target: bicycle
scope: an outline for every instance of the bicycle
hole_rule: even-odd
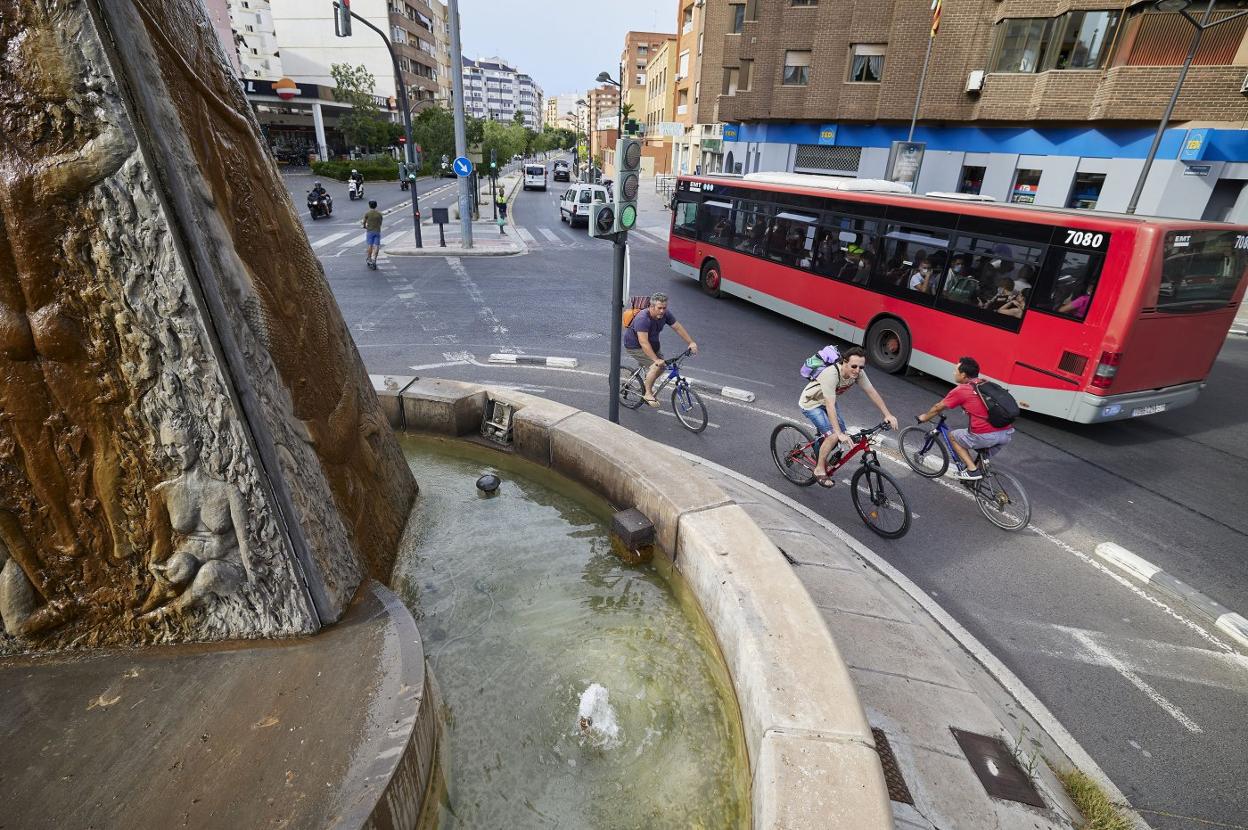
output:
[[[972,493],[986,518],[1001,529],[1012,532],[1022,529],[1030,522],[1031,508],[1027,494],[1019,481],[1010,473],[992,467],[988,451],[976,450],[976,464],[983,474],[981,479],[960,481]],[[965,466],[953,448],[946,416],[942,413],[935,425],[919,424],[909,426],[902,430],[899,436],[898,446],[905,461],[918,474],[926,478],[938,478],[944,475],[952,458],[960,472]]]
[[[890,429],[886,421],[873,427],[850,434],[853,445],[846,451],[838,449],[828,458],[828,476],[832,475],[856,455],[862,454],[859,468],[850,479],[851,496],[857,514],[871,530],[884,538],[895,539],[904,536],[910,527],[911,513],[904,495],[895,479],[881,468],[872,437],[879,431]],[[816,479],[814,472],[817,462],[816,440],[806,428],[784,421],[774,428],[771,437],[771,455],[780,473],[789,481],[800,486],[810,486]],[[832,440],[830,436],[824,436],[824,440]]]
[[[670,383],[675,382],[671,395],[672,410],[683,427],[694,433],[701,433],[708,425],[708,416],[706,407],[699,395],[690,385],[688,379],[680,374],[679,363],[692,353],[688,348],[678,356],[664,361],[667,371],[666,377],[656,384],[654,390],[655,398]],[[645,370],[639,367],[620,366],[621,381],[619,395],[620,403],[630,409],[636,409],[643,404]]]

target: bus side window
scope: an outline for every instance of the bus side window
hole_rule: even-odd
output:
[[[1104,255],[1063,249],[1054,247],[1049,250],[1043,270],[1033,293],[1032,307],[1080,320],[1086,317],[1101,271]]]
[[[892,224],[887,226],[883,239],[883,264],[876,275],[874,285],[883,290],[913,301],[930,304],[949,262],[948,248],[949,238],[945,233],[924,228]]]
[[[676,235],[692,238],[696,238],[697,230],[698,203],[690,201],[678,201],[676,207],[673,230]]]
[[[735,227],[735,246],[737,250],[757,256],[765,256],[770,217],[773,211],[770,205],[748,200],[738,200],[736,204]]]
[[[726,247],[730,247],[734,236],[734,228],[732,222],[732,205],[728,202],[708,199],[702,204],[699,222],[699,238],[709,243]]]

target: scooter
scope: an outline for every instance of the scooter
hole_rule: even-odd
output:
[[[360,182],[353,179],[348,181],[348,195],[350,200],[362,199],[364,195],[364,186],[362,181]]]
[[[312,219],[315,220],[323,216],[327,217],[332,214],[332,199],[327,192],[319,197],[310,190],[308,193],[307,205]]]

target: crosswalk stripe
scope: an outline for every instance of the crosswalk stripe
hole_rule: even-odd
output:
[[[328,245],[337,240],[348,235],[351,231],[344,231],[338,233],[332,234],[312,243],[312,248],[319,248]]]
[[[548,228],[541,227],[537,230],[548,240],[557,243],[561,241],[560,237]]]
[[[525,228],[517,226],[516,230],[519,236],[527,243],[535,243],[536,241],[535,237]]]

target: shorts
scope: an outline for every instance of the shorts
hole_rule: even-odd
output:
[[[1002,430],[984,433],[973,433],[966,429],[956,429],[951,431],[951,438],[969,450],[984,450],[988,456],[993,455],[1012,440],[1014,429],[1010,428]]]
[[[378,231],[366,231],[366,244],[370,246],[380,246],[381,240],[381,233]]]
[[[802,409],[803,415],[816,427],[817,433],[820,436],[832,433],[831,424],[826,407],[821,405],[811,409]],[[847,433],[847,427],[843,418],[838,410],[837,415],[838,421],[838,425],[842,433]]]
[[[640,368],[645,369],[649,369],[656,361],[652,360],[641,348],[625,348],[626,353],[634,359]],[[660,364],[664,359],[661,352],[657,352]]]

